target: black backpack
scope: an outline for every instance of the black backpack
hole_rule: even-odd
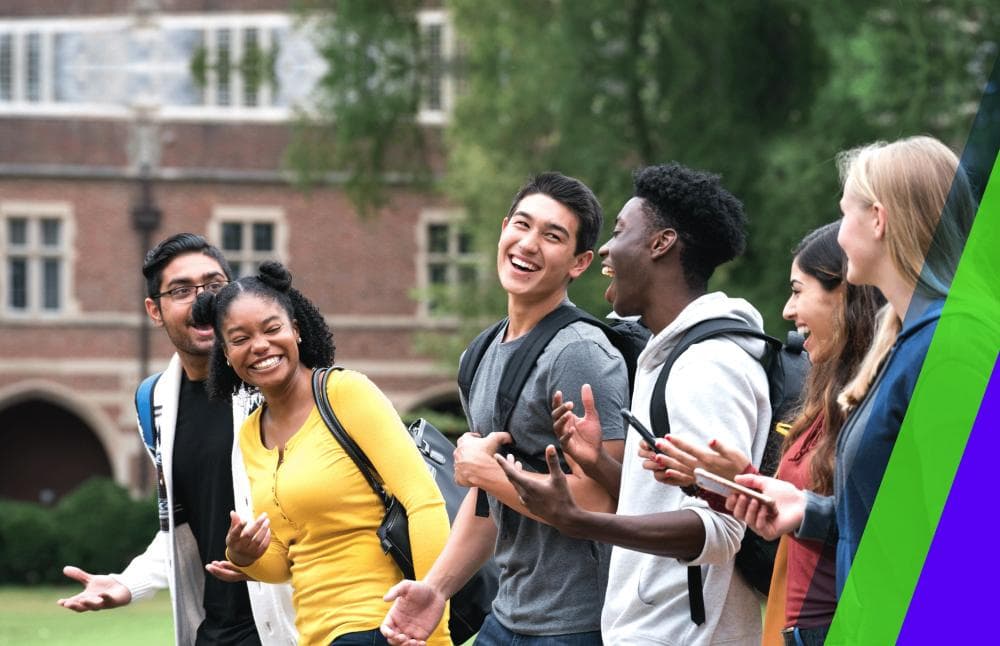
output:
[[[803,337],[790,331],[787,345],[738,319],[707,319],[690,328],[673,349],[661,368],[650,404],[650,421],[654,433],[662,435],[669,433],[669,422],[664,392],[670,369],[681,353],[691,345],[715,336],[734,334],[750,336],[766,341],[768,349],[761,361],[767,374],[772,415],[768,436],[759,470],[763,475],[773,475],[778,466],[784,434],[778,429],[782,422],[791,418],[798,408],[803,384],[810,365],[803,348]],[[600,320],[574,306],[562,305],[541,320],[505,367],[498,390],[496,405],[505,429],[515,404],[540,354],[559,330],[577,320],[597,326],[624,356],[628,370],[630,389],[633,385],[637,358],[646,345],[651,332],[638,322],[626,320]],[[767,595],[778,541],[767,541],[748,529],[736,557],[736,568],[754,588]],[[458,378],[460,390],[467,403],[475,373],[489,345],[507,322],[506,317],[480,333],[469,346],[462,358]],[[690,567],[688,573],[692,620],[699,624],[705,620],[700,567]],[[544,473],[547,469],[545,461],[510,449],[510,453],[535,471]],[[488,516],[488,501],[481,491],[477,501],[476,515]],[[569,470],[559,453],[564,470]]]
[[[637,322],[620,319],[601,320],[573,305],[563,304],[544,317],[527,335],[524,342],[507,363],[502,374],[496,398],[495,411],[500,423],[495,425],[495,429],[506,429],[512,412],[539,357],[555,335],[566,326],[579,321],[595,326],[603,332],[607,338],[623,355],[628,371],[630,393],[635,373],[636,361],[650,335],[649,330]],[[473,378],[490,344],[509,319],[504,318],[480,333],[469,345],[461,360],[458,376],[458,383],[464,400],[468,404]],[[549,469],[543,458],[522,453],[515,447],[505,447],[504,451],[512,454],[526,466],[537,472],[545,473]],[[480,516],[489,516],[486,495],[480,491],[476,512]],[[560,461],[565,471],[569,470],[559,450]]]
[[[793,417],[799,406],[803,386],[810,364],[803,348],[803,337],[795,332],[789,332],[786,344],[736,319],[718,318],[701,321],[687,330],[664,361],[654,387],[650,405],[650,422],[654,434],[665,435],[670,432],[668,409],[665,399],[665,388],[670,369],[679,356],[693,344],[715,337],[734,334],[753,337],[765,341],[767,349],[761,361],[768,379],[771,413],[771,421],[763,455],[758,469],[763,475],[773,476],[779,463],[785,433],[781,429],[785,422]],[[752,587],[766,595],[769,591],[778,540],[768,541],[747,528],[736,556],[736,568]],[[692,620],[697,624],[703,623],[705,616],[700,566],[691,566],[688,570],[688,583]]]

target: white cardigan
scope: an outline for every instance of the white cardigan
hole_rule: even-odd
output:
[[[131,591],[133,601],[152,596],[157,590],[169,587],[171,594],[176,643],[184,646],[195,643],[197,628],[204,619],[203,596],[206,572],[199,558],[198,547],[188,524],[175,526],[172,475],[173,446],[182,369],[179,357],[175,354],[155,386],[153,398],[157,424],[160,434],[162,464],[166,490],[169,527],[167,532],[159,531],[143,554],[134,558],[122,573],[112,575]],[[297,643],[291,584],[274,585],[251,581],[247,585],[254,618],[262,644],[266,646],[291,646]],[[238,441],[240,428],[253,403],[252,398],[241,395],[233,398],[233,438],[232,463],[235,509],[244,519],[253,517],[251,491]]]

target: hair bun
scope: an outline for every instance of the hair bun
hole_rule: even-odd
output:
[[[265,284],[279,291],[284,292],[288,291],[291,286],[292,280],[291,274],[284,265],[275,261],[266,261],[260,265],[258,272],[258,279]]]
[[[198,295],[192,309],[192,319],[196,325],[214,325],[215,321],[216,299],[216,295],[208,291],[204,291]]]

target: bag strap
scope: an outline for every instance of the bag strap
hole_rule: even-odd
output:
[[[151,455],[155,455],[159,432],[155,422],[155,407],[153,398],[156,385],[163,372],[148,376],[141,382],[135,393],[135,404],[143,442]]]
[[[329,379],[334,370],[343,370],[337,366],[330,368],[318,368],[313,371],[312,378],[312,387],[314,399],[321,417],[334,437],[354,463],[373,491],[379,498],[387,510],[391,501],[383,486],[376,477],[377,471],[362,450],[346,431],[333,411],[329,401],[327,388]]]
[[[506,430],[514,408],[539,357],[557,333],[571,323],[582,320],[601,327],[600,322],[588,313],[574,306],[563,304],[546,315],[527,335],[521,346],[505,366],[498,386],[494,412],[494,429]],[[459,370],[459,385],[468,406],[473,378],[489,346],[508,321],[506,317],[478,335],[467,349]],[[483,518],[489,515],[488,502],[485,493],[481,489],[477,495],[476,515]],[[512,447],[509,451],[523,462],[538,470],[540,462]]]
[[[504,318],[489,327],[478,335],[470,344],[461,358],[457,380],[462,395],[466,403],[468,403],[473,379],[480,364],[491,342],[499,332],[502,327],[507,323],[508,319]]]
[[[157,483],[157,509],[160,531],[168,532],[170,528],[170,513],[160,450],[160,434],[155,419],[158,408],[154,403],[155,387],[163,372],[148,376],[141,382],[135,393],[135,404],[142,440],[155,467]],[[174,508],[175,519],[179,519],[184,514],[180,504],[175,501]]]
[[[557,333],[570,324],[579,320],[594,319],[590,315],[574,306],[561,305],[544,317],[528,334],[522,346],[505,366],[498,389],[496,405],[499,412],[499,424],[494,427],[500,430],[506,430],[513,410],[539,357]]]
[[[671,368],[678,358],[692,345],[710,338],[730,334],[736,334],[753,337],[763,340],[773,349],[780,349],[782,345],[780,341],[746,324],[732,319],[718,318],[701,321],[688,329],[666,358],[655,383],[650,404],[650,422],[654,435],[662,431],[663,436],[670,433],[669,415],[665,399],[665,387]],[[689,566],[687,575],[691,620],[699,626],[705,622],[705,608],[702,575],[700,566]],[[685,493],[690,494],[685,486]]]
[[[670,433],[669,414],[665,399],[665,387],[671,368],[675,362],[690,346],[713,337],[734,334],[753,337],[765,341],[771,350],[762,360],[766,371],[772,353],[782,348],[781,341],[745,323],[725,318],[717,318],[702,321],[689,328],[668,355],[661,368],[652,393],[649,412],[651,428],[654,434],[664,436]]]

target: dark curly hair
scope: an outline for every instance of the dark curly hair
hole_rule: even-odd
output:
[[[232,304],[238,297],[248,294],[272,300],[283,308],[291,320],[297,324],[301,339],[299,346],[299,361],[310,369],[332,365],[335,357],[335,347],[332,333],[316,306],[297,290],[291,287],[292,275],[280,262],[268,261],[261,264],[258,275],[244,277],[227,285],[215,295],[208,292],[200,294],[192,310],[193,320],[200,325],[212,324],[215,334],[215,341],[210,359],[207,389],[210,397],[223,400],[231,398],[242,388],[254,390],[253,386],[243,381],[227,363],[223,348],[222,324]]]
[[[691,169],[675,163],[638,168],[633,174],[634,196],[641,198],[652,225],[657,229],[670,228],[676,230],[682,244],[680,250],[680,261],[688,287],[703,291],[716,267],[742,254],[746,243],[746,221],[742,203],[719,184],[719,176]]]

